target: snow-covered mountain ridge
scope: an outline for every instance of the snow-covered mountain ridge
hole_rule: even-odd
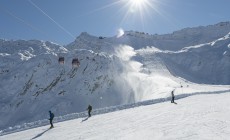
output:
[[[150,35],[131,31],[125,32],[123,36],[119,37],[97,37],[84,33],[77,37],[75,41],[65,46],[61,46],[47,41],[29,40],[30,41],[20,40],[12,41],[0,40],[0,76],[1,80],[0,87],[0,129],[19,124],[47,118],[47,114],[48,110],[52,110],[58,116],[76,112],[84,111],[87,105],[91,104],[96,108],[130,103],[152,99],[163,98],[167,98],[171,90],[182,86],[186,87],[182,93],[190,93],[191,89],[201,92],[204,85],[200,85],[200,89],[193,85],[194,83],[201,84],[201,83],[218,85],[223,84],[224,88],[228,88],[230,84],[230,44],[230,22],[223,22],[218,24],[205,27],[188,28],[166,35]],[[75,58],[80,61],[80,67],[75,67],[72,63]],[[64,65],[58,61],[60,57],[64,58]],[[223,87],[214,86],[212,90],[219,90]]]
[[[230,29],[230,23],[229,21],[227,22],[221,22],[217,24],[213,25],[206,26],[202,26],[190,28],[186,28],[169,34],[157,35],[159,34],[149,35],[151,34],[135,31],[125,31],[123,36],[119,37],[118,39],[115,35],[115,37],[96,37],[84,32],[78,37],[77,38],[74,42],[66,46],[69,48],[83,48],[88,47],[93,48],[99,50],[97,49],[103,48],[102,50],[110,48],[107,46],[112,46],[121,44],[125,44],[131,46],[135,49],[138,49],[143,48],[147,46],[154,46],[162,50],[172,50],[174,51],[179,50],[185,47],[197,45],[207,43],[222,37],[229,33]]]

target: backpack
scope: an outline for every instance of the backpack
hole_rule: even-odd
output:
[[[92,110],[92,106],[89,106],[88,109],[90,112]]]
[[[51,113],[51,119],[55,118],[54,117],[54,115],[55,114]]]

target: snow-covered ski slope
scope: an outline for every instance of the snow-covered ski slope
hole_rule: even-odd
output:
[[[120,105],[131,104],[151,100],[160,99],[164,100],[170,98],[170,92],[175,89],[177,95],[190,95],[194,93],[216,93],[229,90],[230,80],[230,22],[223,22],[218,24],[205,27],[188,28],[166,35],[151,35],[144,33],[129,31],[119,38],[115,37],[101,38],[84,33],[77,37],[75,41],[65,46],[61,46],[47,41],[29,40],[30,41],[20,40],[0,40],[0,130],[7,132],[29,127],[37,127],[33,124],[43,125],[47,123],[48,111],[52,110],[56,117],[60,116],[58,120],[60,121],[71,118],[60,117],[79,112],[85,111],[86,107],[90,104],[96,109]],[[80,64],[79,68],[73,67],[71,63],[74,58],[79,58]],[[65,57],[64,65],[58,62],[59,57]]]
[[[168,101],[155,104],[147,103],[143,106],[123,106],[124,110],[112,112],[104,114],[95,114],[90,118],[84,117],[67,121],[56,123],[54,123],[55,129],[49,129],[49,125],[18,132],[8,135],[0,136],[0,140],[30,140],[34,139],[39,140],[46,140],[50,139],[61,140],[65,139],[66,140],[113,140],[117,139],[122,140],[131,140],[129,139],[137,140],[141,139],[150,140],[154,139],[155,140],[180,139],[187,140],[202,139],[229,140],[230,132],[230,107],[229,109],[230,104],[229,100],[230,96],[230,90],[226,91],[220,91],[213,94],[203,95],[205,94],[190,96],[180,99],[176,98],[176,104],[173,104]],[[113,111],[117,109],[119,110],[119,107],[114,107]]]

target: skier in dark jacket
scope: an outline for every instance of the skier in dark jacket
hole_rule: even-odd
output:
[[[51,128],[55,127],[53,125],[53,121],[52,123],[54,116],[54,115],[50,110],[49,112],[50,118],[49,118],[51,126],[49,127]]]
[[[90,104],[87,109],[88,111],[88,117],[91,117],[92,106]]]
[[[174,103],[175,96],[174,95],[174,89],[171,93],[171,98],[172,96],[171,100],[171,103]]]

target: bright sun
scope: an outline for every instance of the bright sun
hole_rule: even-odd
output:
[[[149,24],[149,21],[152,21],[155,14],[161,14],[158,8],[158,5],[162,2],[158,2],[161,0],[121,0],[119,1],[123,4],[121,9],[123,10],[121,11],[127,11],[125,12],[120,24],[122,25],[124,23],[131,26],[136,26],[140,25],[144,30],[146,24]]]
[[[141,6],[145,4],[146,4],[146,0],[130,0],[130,1],[133,5],[134,6],[140,7]]]
[[[148,10],[147,9],[150,3],[149,0],[128,0],[129,10],[131,13],[134,13],[138,11],[141,12],[144,10]]]

